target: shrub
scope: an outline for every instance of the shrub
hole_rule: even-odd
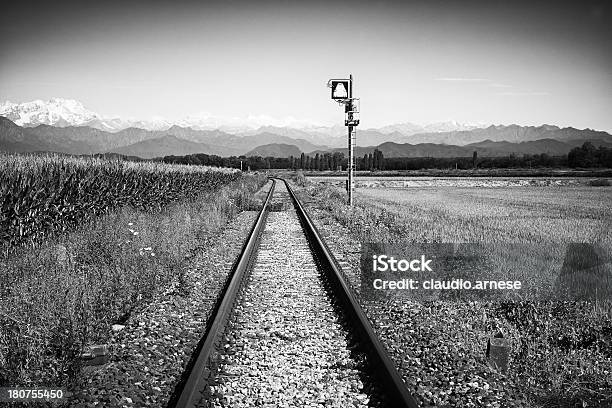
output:
[[[593,179],[595,180],[590,180],[588,184],[591,186],[609,186],[611,185],[609,180],[605,179]]]

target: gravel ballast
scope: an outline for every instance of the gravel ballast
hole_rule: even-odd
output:
[[[326,292],[298,219],[283,184],[278,182],[272,207],[284,210],[270,212],[254,267],[242,293],[225,337],[227,341],[212,391],[214,398],[207,406],[230,407],[268,406],[273,407],[366,407],[370,399],[362,390],[364,386],[361,380],[364,374],[351,356],[347,335]]]

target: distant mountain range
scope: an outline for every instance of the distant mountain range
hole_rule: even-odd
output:
[[[301,155],[302,151],[295,145],[285,144],[273,143],[260,146],[246,153],[246,156],[275,157],[275,158],[298,157]]]
[[[570,127],[565,128],[561,128],[551,125],[543,125],[538,127],[513,125],[507,126],[493,126],[468,130],[455,131],[432,133],[422,133],[398,138],[397,142],[410,143],[436,143],[460,145],[465,145],[486,140],[497,141],[503,141],[516,143],[546,139],[552,139],[561,141],[584,140],[591,139],[596,140],[609,138],[609,134],[605,132],[588,129],[581,130]]]
[[[300,151],[326,150],[330,147],[323,145],[316,145],[306,140],[293,138],[266,132],[250,136],[241,136],[233,135],[217,130],[197,130],[175,126],[166,130],[152,131],[135,128],[129,128],[113,133],[85,126],[73,127],[57,127],[46,125],[41,125],[34,127],[21,127],[5,117],[0,116],[0,151],[23,152],[49,151],[73,154],[90,154],[111,152],[121,154],[138,156],[144,158],[195,153],[205,153],[223,156],[234,156],[243,155],[260,146],[276,143],[295,146]]]
[[[72,154],[112,153],[145,158],[202,153],[224,156],[254,155],[276,157],[299,156],[302,152],[312,154],[334,151],[346,152],[345,144],[333,143],[333,137],[321,133],[314,135],[302,129],[266,126],[254,132],[232,134],[219,130],[204,130],[174,125],[164,130],[149,130],[133,127],[111,132],[88,126],[53,126],[42,124],[32,127],[21,127],[8,118],[0,116],[0,151],[19,152],[49,151]],[[533,154],[546,153],[552,155],[564,154],[588,140],[597,145],[612,146],[612,134],[588,129],[583,130],[546,125],[531,127],[513,125],[440,132],[405,135],[401,127],[376,130],[364,130],[357,133],[358,146],[355,154],[362,155],[379,148],[386,157],[470,157],[475,150],[481,156],[501,156],[511,154]]]
[[[223,155],[223,150],[216,146],[212,146],[204,143],[199,143],[179,138],[173,135],[165,135],[158,138],[145,140],[126,146],[116,148],[110,151],[110,153],[115,153],[127,156],[136,156],[141,158],[148,159],[172,155],[181,156],[192,154],[195,152],[207,152],[208,154]]]
[[[507,156],[511,154],[521,155],[526,154],[547,154],[553,156],[566,154],[573,148],[581,145],[588,140],[580,139],[564,142],[552,139],[542,139],[517,143],[507,142],[496,142],[487,140],[462,146],[430,143],[411,144],[405,143],[386,142],[376,146],[362,147],[355,148],[354,153],[358,157],[371,153],[376,149],[380,150],[386,158],[409,157],[469,157],[475,152],[481,157],[492,157]],[[589,140],[596,146],[604,146],[612,149],[612,138],[610,134],[608,140],[598,139]],[[341,152],[347,155],[347,148],[338,148],[331,151]],[[323,153],[326,151],[317,151],[310,154]]]
[[[0,116],[6,117],[18,125],[24,127],[35,127],[41,125],[48,125],[56,127],[81,127],[85,126],[112,133],[131,128],[153,131],[166,131],[175,126],[197,130],[217,130],[239,136],[250,136],[262,133],[266,133],[306,140],[313,144],[340,147],[344,146],[347,130],[343,125],[323,126],[293,119],[281,120],[264,117],[249,117],[245,119],[233,118],[220,118],[205,114],[186,116],[182,119],[173,121],[158,117],[147,120],[126,119],[117,117],[107,117],[85,108],[81,102],[70,99],[54,98],[47,101],[38,100],[22,103],[0,102]],[[361,138],[364,146],[391,140],[419,133],[471,130],[478,127],[450,121],[422,126],[410,123],[395,124],[376,129],[366,129]]]

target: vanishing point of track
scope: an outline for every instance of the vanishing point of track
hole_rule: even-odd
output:
[[[384,405],[413,408],[417,406],[357,300],[338,263],[287,182],[283,180],[272,179],[272,185],[239,256],[234,264],[209,321],[205,335],[198,344],[181,382],[177,386],[168,407],[248,406],[253,405],[314,406],[339,404],[334,398],[343,398],[355,406],[368,405],[368,398],[354,388],[359,369],[344,369],[344,365],[336,362],[348,359],[351,352],[346,348],[357,348],[365,355],[369,388]],[[230,376],[225,391],[235,394],[220,405],[214,391],[220,378]],[[353,392],[343,392],[352,383]],[[262,337],[267,337],[268,344],[264,344]]]

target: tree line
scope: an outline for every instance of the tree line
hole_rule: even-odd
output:
[[[471,157],[457,157],[451,158],[427,157],[409,158],[411,157],[387,158],[378,149],[355,160],[356,170],[366,171],[371,170],[404,170],[437,169],[508,168],[534,168],[538,167],[555,168],[569,167],[574,168],[612,168],[612,148],[601,146],[597,148],[590,142],[585,142],[582,146],[574,148],[566,155],[552,156],[545,153],[531,155],[527,154],[521,155],[512,154],[500,157],[487,157],[479,158],[476,151]],[[331,153],[327,152],[308,155],[303,153],[298,157],[278,158],[253,156],[249,157],[243,156],[223,157],[205,154],[196,154],[184,156],[166,156],[161,160],[167,163],[174,163],[239,168],[245,170],[286,169],[301,169],[311,171],[347,170],[348,160],[343,153],[337,152]]]
[[[202,153],[183,156],[165,156],[161,161],[168,163],[195,165],[200,165],[243,169],[244,171],[251,170],[280,169],[287,169],[291,168],[291,162],[290,158],[282,158],[251,156],[242,156],[222,157],[215,155],[210,155]]]
[[[607,148],[603,146],[597,148],[590,142],[586,142],[580,147],[576,147],[569,152],[567,158],[569,167],[581,167],[585,168],[598,167],[612,168],[612,148]]]
[[[313,171],[340,170],[346,170],[348,164],[348,160],[342,152],[327,153],[317,153],[311,156],[302,153],[300,157],[291,156],[287,158],[262,157],[258,156],[242,156],[222,157],[215,155],[210,155],[201,153],[197,154],[182,156],[166,156],[161,160],[166,163],[214,166],[220,167],[241,168],[245,170],[286,169],[300,169]],[[367,154],[362,158],[356,159],[356,168],[359,170],[380,170],[384,169],[384,157],[382,152],[376,149],[373,154]]]
[[[409,170],[432,169],[459,169],[464,170],[478,168],[515,168],[550,167],[554,168],[567,167],[567,156],[551,156],[547,154],[521,155],[512,154],[508,156],[496,157],[487,157],[479,158],[476,154],[471,157],[453,157],[443,158],[437,157],[399,158],[389,158],[385,159],[385,165],[387,170]]]
[[[335,152],[333,153],[317,153],[312,156],[302,153],[299,158],[291,156],[290,159],[292,169],[299,169],[316,171],[335,170],[337,171],[346,170],[348,164],[348,160],[342,152]],[[366,154],[361,158],[356,158],[355,161],[356,170],[384,170],[384,165],[385,161],[383,153],[376,148],[373,153]]]

